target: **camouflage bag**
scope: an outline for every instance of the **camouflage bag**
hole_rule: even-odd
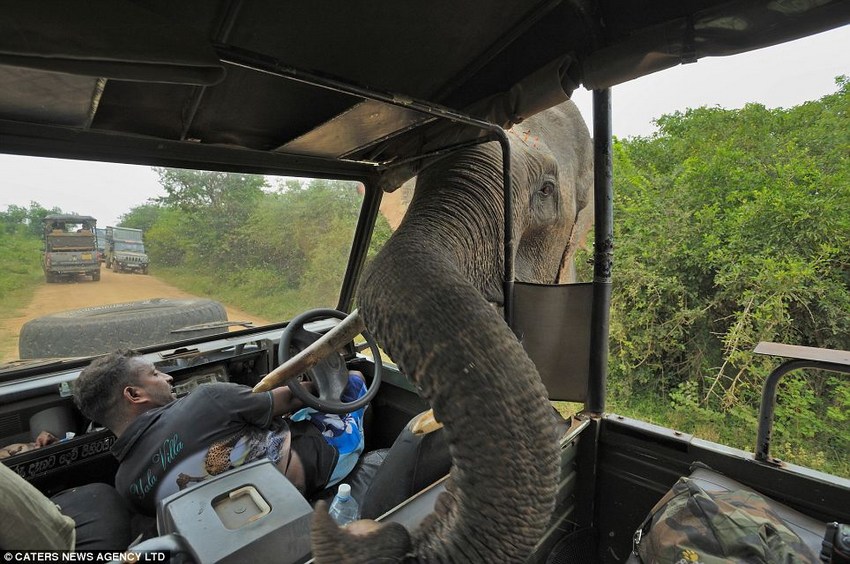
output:
[[[686,564],[714,564],[734,562],[777,564],[817,563],[817,559],[803,542],[771,509],[765,498],[750,490],[707,492],[695,482],[685,477],[680,479],[655,506],[635,534],[634,551],[643,563]]]

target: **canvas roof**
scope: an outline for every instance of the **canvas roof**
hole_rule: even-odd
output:
[[[481,131],[421,113],[421,102],[506,126],[566,98],[577,88],[603,88],[679,64],[752,50],[850,23],[850,0],[463,0],[336,2],[291,2],[276,0],[138,0],[44,0],[37,2],[4,2],[0,8],[0,146],[7,152],[163,165],[317,174],[345,177],[388,174],[415,155],[479,136]],[[377,102],[351,92],[379,92]]]

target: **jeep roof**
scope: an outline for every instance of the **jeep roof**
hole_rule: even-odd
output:
[[[48,1],[6,3],[0,23],[0,117],[0,131],[5,152],[176,166],[205,163],[217,169],[310,171],[347,177],[387,173],[387,186],[394,184],[392,167],[425,152],[479,135],[478,129],[448,127],[436,116],[452,117],[456,110],[503,126],[558,101],[578,87],[600,89],[682,63],[752,50],[850,23],[850,4],[845,0],[824,0],[819,2],[698,0],[483,0],[400,3],[384,0],[363,4],[219,0],[78,2]]]

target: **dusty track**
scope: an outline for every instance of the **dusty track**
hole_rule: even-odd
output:
[[[21,327],[29,320],[54,312],[98,305],[118,303],[155,298],[188,298],[197,297],[167,284],[151,275],[126,274],[116,273],[104,267],[101,271],[101,280],[93,283],[86,278],[79,278],[77,282],[65,282],[41,285],[36,291],[32,301],[14,317],[0,319],[0,363],[18,359],[18,339]],[[228,319],[236,321],[250,321],[258,326],[269,322],[226,305]]]

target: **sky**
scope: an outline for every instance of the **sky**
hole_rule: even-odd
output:
[[[639,135],[644,136],[652,134],[656,129],[651,120],[666,114],[704,106],[737,109],[750,102],[757,102],[769,108],[787,108],[836,92],[835,77],[850,74],[850,25],[833,30],[775,46],[728,57],[706,57],[693,64],[681,65],[616,86],[611,89],[613,134],[621,138]],[[572,96],[588,125],[592,128],[592,93],[582,88]]]
[[[653,120],[664,114],[702,106],[738,108],[749,102],[757,102],[771,108],[790,107],[835,92],[835,76],[850,75],[850,25],[781,45],[729,57],[700,59],[697,63],[675,67],[612,88],[612,133],[621,138],[638,135],[651,135],[655,130]],[[157,180],[157,175],[148,167],[51,159],[40,159],[0,154],[0,210],[5,210],[9,205],[28,206],[32,200],[47,208],[56,206],[66,211],[96,216],[99,226],[115,225],[122,214],[153,197],[164,193]],[[581,88],[572,96],[592,129],[592,94]]]

